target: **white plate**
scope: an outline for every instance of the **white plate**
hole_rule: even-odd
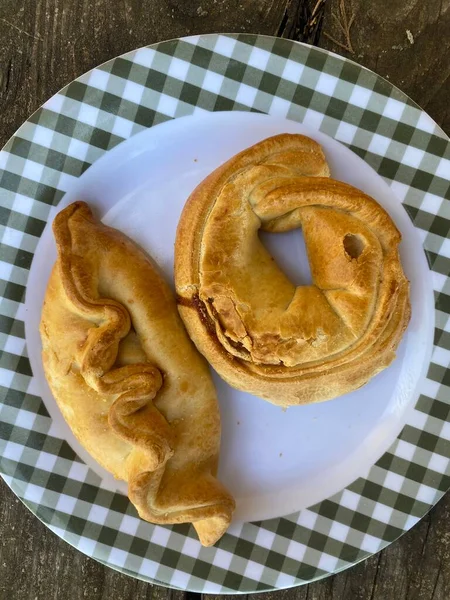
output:
[[[222,441],[219,477],[235,496],[237,504],[234,523],[279,517],[300,510],[327,498],[366,474],[397,437],[417,400],[418,386],[429,364],[434,324],[434,306],[431,280],[420,237],[400,202],[380,176],[350,150],[328,136],[291,121],[253,113],[202,112],[156,126],[132,137],[94,163],[72,186],[58,206],[57,211],[79,198],[90,203],[105,223],[123,231],[153,256],[172,285],[174,239],[179,216],[189,194],[206,175],[237,152],[269,136],[285,132],[306,134],[318,141],[324,149],[334,178],[350,183],[375,198],[389,213],[402,233],[401,258],[407,276],[411,282],[412,319],[393,364],[362,388],[348,395],[320,404],[290,408],[285,411],[251,395],[234,390],[214,374],[222,415]],[[37,387],[34,391],[43,398],[59,437],[66,439],[76,452],[102,479],[101,487],[126,493],[126,484],[116,481],[94,461],[76,440],[60,414],[45,380],[41,363],[38,324],[47,281],[56,256],[50,218],[35,253],[28,284],[25,319],[27,348]],[[278,262],[297,283],[307,283],[309,272],[301,232],[295,231],[285,234],[264,234],[264,240]]]

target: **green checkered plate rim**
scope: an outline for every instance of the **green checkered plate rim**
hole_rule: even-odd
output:
[[[450,236],[450,144],[446,136],[425,112],[389,82],[357,64],[329,52],[287,40],[257,35],[211,35],[171,40],[140,49],[111,60],[70,83],[28,119],[0,152],[1,236],[0,283],[1,288],[0,333],[0,470],[6,482],[31,511],[58,535],[83,552],[109,566],[141,579],[183,589],[209,593],[244,593],[284,588],[316,580],[344,569],[379,551],[417,523],[450,487]],[[76,178],[111,148],[146,128],[200,111],[234,111],[255,111],[305,123],[348,146],[383,177],[408,212],[422,240],[430,266],[435,298],[435,332],[432,358],[416,404],[398,438],[365,476],[333,496],[311,507],[288,516],[240,526],[224,536],[214,548],[201,548],[189,526],[157,527],[141,521],[125,496],[100,488],[100,477],[87,467],[58,432],[36,388],[27,353],[24,329],[24,296],[33,255],[52,207],[57,205]]]

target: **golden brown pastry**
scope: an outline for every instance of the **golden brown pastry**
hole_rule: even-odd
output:
[[[178,226],[175,254],[175,278],[180,312],[192,339],[211,364],[230,385],[284,406],[327,400],[356,389],[390,364],[410,317],[409,286],[399,259],[398,248],[401,236],[388,214],[377,202],[352,186],[329,178],[329,169],[320,145],[305,136],[284,134],[265,140],[235,156],[211,174],[194,190],[184,209]],[[259,240],[258,230],[281,232],[302,227],[314,285],[296,287],[284,274]]]
[[[215,391],[206,362],[197,352],[188,337],[177,312],[175,300],[169,288],[145,254],[125,236],[94,219],[88,205],[77,201],[57,215],[53,227],[58,253],[58,258],[49,282],[42,314],[41,331],[45,374],[63,415],[80,442],[100,464],[117,478],[128,482],[129,496],[142,518],[157,524],[193,523],[202,544],[212,546],[223,534],[229,525],[235,502],[216,478],[220,436],[220,415]]]

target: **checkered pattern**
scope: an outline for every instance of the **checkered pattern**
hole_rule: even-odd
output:
[[[0,401],[0,468],[6,481],[30,509],[60,536],[89,555],[117,569],[140,578],[181,588],[212,593],[260,591],[308,582],[343,569],[383,548],[416,523],[449,487],[450,411],[450,235],[450,143],[436,124],[407,97],[382,78],[337,55],[285,40],[252,35],[226,36],[209,35],[166,42],[118,57],[79,78],[51,99],[20,128],[0,155],[1,224]],[[371,469],[366,479],[359,479],[334,496],[288,517],[235,527],[213,548],[200,548],[189,526],[156,527],[139,520],[127,498],[101,489],[99,479],[59,436],[36,390],[26,350],[23,319],[25,290],[32,257],[52,206],[56,206],[73,181],[109,149],[143,129],[168,120],[202,111],[227,111],[231,110],[258,111],[309,124],[347,145],[386,179],[403,203],[422,236],[432,272],[436,303],[436,328],[432,360],[416,406],[395,443]]]

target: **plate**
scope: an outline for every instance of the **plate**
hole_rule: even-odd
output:
[[[405,96],[376,75],[336,55],[290,41],[251,35],[225,36],[209,35],[170,41],[136,51],[113,60],[84,75],[53,97],[19,129],[0,155],[2,203],[5,219],[2,234],[2,402],[0,406],[0,470],[13,491],[56,533],[90,556],[136,577],[176,587],[209,593],[249,592],[293,586],[337,572],[381,549],[418,521],[449,487],[450,427],[448,422],[450,334],[449,319],[449,210],[443,199],[449,190],[450,145],[434,122]],[[201,548],[189,526],[159,527],[140,521],[126,497],[126,487],[102,470],[77,443],[59,413],[43,377],[37,328],[46,283],[55,255],[49,224],[57,210],[80,197],[91,203],[105,222],[121,229],[150,252],[170,279],[173,272],[173,241],[178,218],[187,195],[204,176],[236,152],[268,136],[286,131],[304,133],[322,143],[335,178],[350,182],[373,196],[386,208],[402,232],[401,258],[410,281],[413,317],[394,364],[359,391],[324,404],[282,410],[249,395],[234,391],[216,377],[223,422],[220,476],[236,496],[238,507],[230,530],[214,548]],[[300,232],[264,236],[264,242],[293,279],[304,284],[310,277]]]
[[[140,244],[158,263],[169,282],[173,282],[174,244],[176,229],[185,201],[194,188],[213,170],[240,151],[269,136],[285,132],[306,134],[316,139],[324,149],[334,177],[356,186],[375,198],[389,211],[403,235],[401,259],[411,284],[412,318],[393,365],[361,389],[331,402],[283,410],[249,394],[236,391],[215,375],[223,420],[220,478],[236,498],[237,505],[233,523],[275,518],[303,509],[332,495],[366,473],[395,440],[405,422],[408,412],[416,403],[430,357],[433,339],[434,303],[430,272],[418,233],[403,207],[380,176],[359,157],[331,137],[280,117],[251,113],[226,111],[191,115],[152,127],[130,138],[102,157],[73,184],[50,217],[38,244],[30,271],[25,309],[25,329],[28,354],[38,390],[60,434],[102,480],[102,488],[126,493],[126,483],[120,485],[85,452],[65,423],[47,385],[42,367],[39,329],[40,315],[47,284],[56,255],[51,226],[53,213],[79,199],[87,200],[106,224],[116,227]],[[284,234],[264,234],[263,240],[284,270],[298,284],[308,283],[309,269],[301,233],[297,230]]]

